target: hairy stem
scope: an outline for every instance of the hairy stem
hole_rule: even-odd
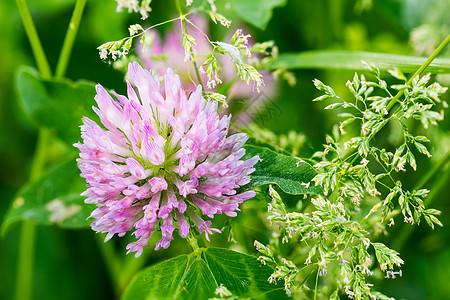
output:
[[[56,70],[56,77],[61,79],[65,75],[73,46],[79,27],[86,1],[87,0],[77,0],[68,28],[63,45],[57,65]]]
[[[16,2],[26,33],[31,45],[32,51],[34,55],[37,65],[38,69],[41,74],[42,78],[49,78],[52,76],[50,67],[44,51],[39,38],[37,31],[32,19],[26,0],[16,0]]]

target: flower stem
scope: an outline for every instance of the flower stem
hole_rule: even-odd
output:
[[[16,0],[16,3],[28,38],[30,42],[33,53],[40,73],[43,78],[49,78],[52,76],[50,67],[44,51],[39,38],[37,31],[32,19],[26,0]]]
[[[193,252],[197,252],[199,250],[198,241],[197,243],[197,238],[194,234],[190,232],[186,239],[191,247],[192,247],[193,251]]]
[[[121,263],[120,259],[116,253],[113,244],[104,242],[104,234],[95,234],[95,237],[105,265],[107,269],[111,281],[115,283],[113,284],[114,288],[114,292],[117,298],[120,298],[120,290],[117,283],[120,276],[121,268]]]
[[[113,282],[114,290],[117,299],[119,299],[133,276],[143,267],[147,260],[147,258],[151,252],[149,251],[144,251],[139,259],[133,256],[129,257],[120,257],[115,250],[114,244],[106,242],[104,240],[105,235],[101,234],[96,234],[96,239],[111,281]]]
[[[204,93],[206,93],[199,71],[195,58],[193,56],[193,63],[197,78],[197,79],[199,83],[202,87],[203,94]]]
[[[28,300],[32,298],[33,290],[34,266],[34,260],[36,237],[36,224],[32,221],[23,221],[20,235],[18,261],[16,273],[15,290],[15,299],[20,300]],[[53,76],[50,67],[31,16],[26,0],[16,0],[17,6],[37,64],[40,74],[43,79],[49,79]],[[79,23],[83,9],[86,0],[78,0],[68,31],[68,35],[65,40],[61,57],[58,63],[57,77],[61,77],[64,75],[68,60]],[[41,175],[44,169],[46,149],[50,135],[48,129],[42,128],[39,131],[37,145],[32,162],[29,179],[31,181],[38,179]]]
[[[314,300],[318,299],[317,298],[318,285],[319,277],[319,266],[317,269],[316,281],[315,282],[314,296]]]
[[[73,46],[75,38],[77,34],[85,5],[87,0],[77,0],[68,28],[63,45],[59,58],[56,69],[56,77],[61,79],[65,75]]]
[[[34,275],[34,262],[35,240],[35,235],[36,227],[33,221],[27,220],[28,221],[23,221],[21,227],[19,245],[20,245],[18,254],[19,258],[17,266],[15,286],[16,293],[15,294],[15,300],[27,300],[32,299],[33,287],[32,283]]]
[[[20,300],[28,300],[32,298],[33,290],[34,262],[36,226],[34,222],[28,220],[23,222],[20,234],[18,260],[16,273],[15,290],[15,299]],[[25,0],[15,0],[28,38],[36,61],[37,66],[42,77],[47,79],[52,76],[50,67],[31,16],[28,6]],[[45,156],[45,149],[49,136],[49,131],[42,128],[39,132],[37,146],[32,162],[30,174],[30,181],[36,180],[41,175],[44,164]]]
[[[117,278],[117,285],[121,296],[122,292],[123,293],[133,277],[146,263],[150,253],[151,253],[150,249],[145,249],[149,251],[144,250],[140,258],[135,258],[133,254],[124,258],[124,267]]]
[[[34,261],[36,226],[34,222],[35,221],[27,220],[22,222],[22,225],[20,235],[18,261],[16,275],[15,299],[20,300],[28,300],[32,298],[33,288],[34,266]],[[30,181],[36,180],[41,175],[45,159],[45,150],[50,134],[47,129],[41,129],[39,132],[37,147],[33,159],[30,174]]]

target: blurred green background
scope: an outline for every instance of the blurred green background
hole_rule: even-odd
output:
[[[245,24],[256,41],[274,40],[281,53],[331,49],[364,51],[423,56],[428,56],[450,31],[450,0],[384,0],[372,1],[330,0],[289,0],[285,6],[274,9],[272,18],[265,31]],[[20,65],[36,66],[14,1],[0,1],[0,166],[0,220],[18,191],[28,179],[31,159],[35,148],[37,128],[25,115],[17,101],[14,86],[14,74]],[[38,226],[37,236],[34,299],[111,299],[115,296],[98,248],[95,234],[90,230],[71,231],[53,227]],[[400,250],[393,246],[406,225],[398,223],[383,239],[401,253],[404,260],[403,277],[383,280],[380,292],[401,299],[446,299],[450,293],[450,286],[447,282],[450,277],[450,234],[447,228],[450,219],[449,188],[446,184],[435,196],[431,206],[441,210],[444,227],[433,230],[423,224],[414,230]],[[306,140],[299,156],[307,157],[320,148],[326,134],[339,119],[332,113],[323,111],[323,104],[310,102],[319,95],[312,83],[313,78],[318,78],[344,96],[348,96],[345,87],[345,81],[353,76],[353,72],[340,70],[294,70],[298,84],[292,88],[286,82],[280,82],[277,96],[264,114],[255,120],[258,124],[280,134],[285,134],[291,129],[306,134]],[[102,43],[127,36],[128,25],[142,22],[137,14],[117,13],[115,0],[91,0],[87,3],[66,76],[73,80],[86,79],[124,93],[123,75],[99,59],[96,47]],[[75,2],[74,0],[28,0],[30,9],[52,69],[55,67]],[[13,299],[20,227],[17,222],[0,241],[0,299]],[[449,150],[449,133],[450,125],[447,112],[446,119],[428,133],[434,141],[433,163]],[[168,19],[177,14],[173,2],[156,1],[152,3],[153,12],[143,24],[154,24]],[[185,243],[177,240],[169,249],[152,254],[147,265],[187,251]],[[416,173],[404,179],[412,187],[431,164],[422,158]],[[55,144],[54,155],[49,155],[48,165],[54,164],[64,149]],[[221,12],[233,20],[233,27],[243,23],[231,9]],[[264,211],[264,206],[250,201],[242,210],[254,213],[255,206]],[[219,40],[224,33],[224,28],[212,26],[212,36]],[[448,87],[450,78],[439,74],[438,81]],[[256,232],[240,238],[252,239],[246,242],[250,245],[260,232]],[[252,219],[245,220],[244,214],[239,214],[236,221],[245,224]],[[443,56],[450,57],[450,50],[446,49]],[[123,241],[112,241],[121,244],[120,249],[124,250]],[[447,172],[444,179],[450,183]],[[161,32],[169,27],[161,26]],[[251,245],[246,251],[253,251]]]

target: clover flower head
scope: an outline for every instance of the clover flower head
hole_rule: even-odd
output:
[[[135,62],[129,64],[129,82],[127,82],[127,97],[111,91],[116,100],[100,85],[95,86],[98,94],[94,97],[99,107],[92,107],[100,118],[103,127],[88,118],[84,118],[81,128],[83,142],[73,145],[81,151],[78,163],[82,176],[87,180],[86,202],[97,206],[90,217],[95,219],[91,225],[94,231],[107,233],[106,241],[116,234],[121,237],[131,230],[138,240],[127,245],[128,252],[136,252],[136,257],[141,255],[144,247],[149,246],[149,239],[155,231],[160,230],[163,237],[156,244],[155,250],[169,247],[175,229],[184,238],[188,236],[191,226],[196,226],[199,232],[207,235],[220,230],[209,227],[213,223],[200,215],[213,218],[215,214],[225,214],[231,217],[236,216],[240,204],[256,195],[254,191],[247,191],[237,194],[236,189],[250,181],[249,175],[254,171],[253,167],[260,157],[255,156],[247,160],[241,160],[246,151],[242,147],[247,139],[245,134],[239,133],[228,136],[230,116],[220,117],[217,111],[217,102],[205,101],[200,85],[189,97],[182,88],[179,77],[168,68],[161,88],[159,76],[154,76]]]

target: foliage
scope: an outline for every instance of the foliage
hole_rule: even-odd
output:
[[[30,183],[23,187],[22,191],[18,194],[5,216],[2,226],[2,230],[4,233],[13,222],[21,220],[32,220],[44,225],[56,224],[64,228],[84,228],[89,227],[89,221],[85,221],[92,211],[92,205],[85,205],[79,191],[84,188],[84,181],[80,178],[78,169],[73,157],[68,161],[56,166],[35,182]]]
[[[273,299],[287,299],[286,295],[281,288],[270,284],[267,279],[271,272],[270,267],[263,267],[251,256],[229,250],[216,248],[207,248],[190,259],[187,255],[179,256],[150,267],[138,274],[125,293],[123,299],[146,299],[150,298],[171,299],[203,299],[212,298],[216,295],[220,297],[225,296],[232,298]],[[226,294],[220,295],[222,290],[227,290]]]
[[[284,53],[279,56],[270,63],[270,68],[306,69],[314,68],[321,69],[332,69],[365,70],[365,65],[361,61],[369,61],[382,71],[387,71],[391,69],[397,69],[403,72],[415,72],[427,59],[420,57],[392,54],[355,51],[332,51],[316,50],[314,51],[306,51],[299,53]],[[426,71],[435,74],[450,72],[449,66],[450,62],[448,58],[440,58],[435,60],[427,67]]]

